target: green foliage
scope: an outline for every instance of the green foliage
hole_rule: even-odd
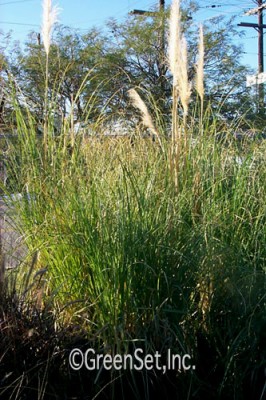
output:
[[[166,119],[171,107],[171,86],[168,79],[169,73],[165,56],[162,52],[162,46],[167,54],[166,38],[168,33],[167,19],[168,9],[165,16],[157,13],[151,17],[143,16],[130,16],[121,24],[111,19],[107,25],[107,34],[94,29],[85,34],[81,34],[66,27],[58,25],[55,30],[49,57],[49,99],[60,119],[64,118],[72,107],[75,112],[75,119],[79,121],[87,120],[87,115],[92,120],[98,117],[104,107],[106,116],[123,115],[132,116],[132,108],[128,105],[127,90],[133,86],[140,86],[148,93],[152,93],[155,100],[154,107]],[[219,17],[206,22],[204,27],[205,39],[205,95],[206,104],[211,103],[216,116],[220,115],[227,120],[232,120],[237,116],[245,114],[252,124],[256,119],[256,101],[249,88],[245,87],[246,75],[251,72],[240,63],[242,48],[234,43],[237,34],[234,20],[228,21]],[[23,51],[18,47],[9,58],[9,68],[13,73],[29,104],[39,120],[43,118],[43,100],[45,81],[45,57],[43,48],[36,34],[32,33]],[[194,67],[197,55],[198,29],[189,18],[187,11],[183,9],[183,29],[187,34],[190,58],[189,63],[189,79],[194,82],[195,72]],[[196,9],[198,4],[188,4],[187,10]],[[88,111],[88,103],[92,103],[92,97],[94,106]],[[192,97],[195,101],[195,92]]]
[[[157,42],[161,24],[154,30],[157,18],[147,21],[143,19],[123,27],[111,23],[121,41],[117,47],[105,42],[93,31],[86,38],[59,31],[49,53],[50,71],[40,45],[30,45],[31,52],[19,59],[32,71],[22,68],[21,77],[27,94],[23,97],[14,83],[10,86],[16,131],[16,139],[7,143],[7,170],[9,182],[5,190],[7,206],[12,208],[14,226],[23,236],[28,252],[19,269],[10,273],[17,278],[13,297],[14,311],[21,324],[17,327],[9,313],[10,299],[5,305],[4,274],[1,268],[1,294],[4,306],[0,309],[1,325],[8,335],[4,340],[5,354],[1,358],[10,369],[6,355],[18,348],[12,339],[18,337],[23,351],[18,355],[27,372],[15,366],[13,378],[7,375],[1,381],[1,395],[5,393],[16,398],[30,392],[30,384],[37,385],[38,399],[57,391],[49,373],[40,380],[44,362],[50,368],[63,344],[72,345],[71,331],[78,330],[78,344],[94,348],[97,352],[117,354],[131,353],[140,346],[146,354],[161,353],[165,361],[168,349],[177,354],[190,353],[196,368],[188,373],[173,371],[164,375],[157,371],[130,371],[118,372],[94,371],[93,379],[75,375],[76,382],[86,382],[74,396],[82,398],[90,390],[95,399],[101,394],[113,398],[154,398],[158,388],[163,398],[174,398],[177,394],[186,399],[262,398],[265,390],[263,378],[265,359],[265,295],[266,225],[265,202],[266,192],[265,143],[248,140],[237,143],[232,134],[238,122],[230,126],[226,121],[223,136],[216,115],[218,109],[214,100],[211,108],[201,104],[200,121],[198,100],[188,117],[173,113],[176,138],[171,141],[165,128],[170,121],[159,110],[168,82],[148,80],[152,76],[160,78],[161,59],[148,49]],[[115,139],[102,135],[96,124],[91,136],[74,132],[74,119],[99,120],[108,113],[116,117],[113,107],[136,120],[135,114],[125,112],[125,89],[128,83],[140,83],[134,79],[145,78],[144,91],[150,100],[149,106],[158,117],[156,122],[161,143],[136,133],[135,138],[123,137]],[[63,384],[73,382],[73,374],[66,365],[67,351],[59,359],[64,397],[71,398],[73,392]],[[36,136],[36,120],[45,110],[45,140]],[[28,325],[36,325],[40,341],[25,340]],[[129,33],[137,35],[147,31],[143,27],[148,27],[146,39],[150,41],[146,49],[144,41],[131,41]],[[27,348],[35,354],[37,372],[31,381],[32,362],[27,357]],[[106,103],[107,94],[120,78],[124,79],[111,99]],[[59,129],[55,131],[55,119],[60,109],[63,118]],[[217,59],[216,46],[220,45],[218,33],[214,38],[213,59]],[[44,81],[37,88],[37,71],[43,71]],[[21,200],[12,201],[11,193],[21,193]],[[192,61],[196,50],[191,42],[190,56]],[[225,43],[228,39],[224,30],[221,35]],[[119,65],[121,70],[109,77]],[[50,347],[47,339],[48,333],[52,338]],[[171,151],[177,143],[179,152]],[[213,40],[207,32],[207,41]],[[14,330],[7,324],[10,319]],[[24,283],[25,291],[19,290]],[[149,70],[149,65],[158,66]]]
[[[240,149],[229,136],[227,146],[216,141],[208,126],[201,141],[190,140],[188,154],[182,153],[187,166],[180,170],[178,195],[174,189],[166,158],[168,143],[163,154],[157,144],[138,138],[133,148],[128,139],[90,139],[76,137],[73,148],[69,145],[68,126],[64,126],[59,137],[53,138],[52,123],[49,129],[47,153],[44,157],[42,145],[35,137],[34,129],[25,129],[18,109],[17,119],[21,128],[14,150],[10,149],[10,170],[15,172],[19,190],[26,195],[18,208],[21,229],[24,233],[30,253],[38,253],[38,270],[47,269],[43,301],[55,310],[60,310],[59,324],[78,325],[87,331],[87,336],[97,348],[111,348],[116,352],[126,352],[143,345],[146,353],[153,353],[158,349],[165,355],[168,347],[177,353],[189,351],[198,366],[193,375],[174,382],[187,397],[188,383],[200,399],[210,390],[215,399],[237,392],[236,399],[243,399],[243,385],[254,385],[252,374],[258,377],[265,360],[262,348],[265,328],[265,184],[265,144],[245,144]],[[206,365],[206,346],[211,356]],[[206,377],[206,367],[211,377]]]

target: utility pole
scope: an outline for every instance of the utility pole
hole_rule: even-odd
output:
[[[165,76],[166,72],[165,47],[165,0],[159,0],[159,11],[161,14],[161,21],[160,38],[160,42],[159,46],[160,48],[159,63],[158,67],[159,71],[159,77],[162,90],[165,92]]]
[[[258,74],[260,74],[264,72],[264,54],[263,35],[263,31],[266,27],[266,26],[263,22],[263,11],[265,7],[266,9],[266,4],[261,2],[263,1],[261,0],[257,0],[257,7],[247,12],[245,15],[253,15],[258,14],[258,22],[257,24],[253,23],[242,23],[238,24],[238,26],[245,27],[251,27],[257,30],[258,34]],[[259,110],[260,112],[264,112],[264,87],[262,83],[260,83],[258,93],[259,91]]]
[[[258,45],[258,73],[260,73],[264,72],[264,61],[263,34],[263,9],[261,8],[262,4],[262,0],[258,0]],[[263,87],[262,84],[261,87]]]
[[[160,42],[160,60],[161,68],[165,63],[165,20],[164,16],[165,6],[165,0],[159,0],[159,11],[162,15]],[[142,10],[134,9],[128,14],[133,15],[138,15],[153,16],[157,14],[157,12],[146,11]]]
[[[148,11],[135,9],[133,10],[128,14],[133,15],[143,15],[152,16],[157,13],[155,12]],[[165,0],[159,0],[159,11],[164,11],[165,9]]]
[[[159,80],[161,88],[163,93],[165,92],[165,76],[166,70],[165,49],[165,0],[159,0],[158,8],[161,15],[161,24],[159,36],[159,51],[158,64]],[[158,12],[154,12],[134,9],[134,10],[130,12],[130,15],[140,15],[151,16],[151,17],[157,14],[158,14]]]

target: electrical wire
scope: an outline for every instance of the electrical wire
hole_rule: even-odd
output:
[[[25,23],[13,22],[4,21],[0,21],[1,24],[17,25],[28,26],[32,26],[39,27],[39,25],[37,24],[29,24]]]
[[[24,2],[35,1],[33,0],[18,0],[16,1],[7,2],[3,3],[0,3],[0,6],[5,5],[20,3],[26,3]]]

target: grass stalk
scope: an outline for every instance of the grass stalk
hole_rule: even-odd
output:
[[[196,89],[200,98],[201,105],[200,110],[200,122],[202,126],[204,107],[204,40],[203,29],[202,25],[200,25],[199,32],[199,36],[198,55],[198,59],[196,71]]]
[[[49,54],[51,43],[51,34],[54,23],[56,22],[59,11],[58,7],[52,7],[52,0],[43,0],[43,14],[42,29],[42,33],[43,43],[46,55],[45,74],[44,110],[44,136],[43,134],[44,151],[45,157],[47,152],[48,130],[48,112],[49,114],[48,106],[49,84]]]
[[[173,76],[173,87],[172,91],[173,95],[172,124],[172,149],[171,153],[174,158],[171,162],[174,167],[174,182],[176,190],[178,191],[178,177],[181,167],[181,154],[184,154],[184,168],[186,168],[186,160],[188,153],[187,122],[188,108],[191,92],[191,84],[188,80],[187,51],[187,45],[186,40],[181,31],[181,17],[180,4],[179,0],[174,0],[172,3],[170,16],[169,29],[169,42],[168,40],[169,54],[168,56],[170,69]],[[183,122],[180,127],[178,123],[178,97],[183,109]],[[182,129],[184,133],[184,135],[182,139]]]

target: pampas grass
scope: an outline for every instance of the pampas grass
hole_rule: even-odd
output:
[[[179,71],[178,78],[179,84],[178,86],[180,99],[185,117],[188,115],[188,107],[190,99],[191,93],[191,82],[189,82],[188,77],[188,72],[187,51],[187,42],[184,36],[183,36],[181,40],[181,56],[179,64]]]
[[[169,67],[173,77],[172,90],[172,119],[170,160],[169,164],[175,187],[178,192],[178,182],[181,163],[182,148],[186,157],[188,152],[187,125],[187,119],[191,94],[192,85],[189,80],[188,67],[188,58],[187,43],[186,39],[182,33],[181,24],[180,0],[173,0],[171,8],[169,23],[168,52],[168,59]],[[148,128],[159,138],[158,132],[155,128],[151,117],[145,104],[136,91],[132,89],[128,92],[134,106],[142,112],[143,124]],[[200,33],[199,52],[197,70],[197,81],[196,86],[203,103],[204,90],[203,81],[204,52],[203,37],[203,31],[201,27]],[[178,112],[178,103],[180,102],[183,112],[183,123],[180,124]],[[184,139],[182,141],[182,131]]]
[[[50,47],[51,41],[51,34],[53,26],[58,19],[59,9],[57,6],[52,6],[52,0],[44,0],[43,3],[43,16],[42,29],[42,33],[43,43],[47,57],[49,54]]]
[[[203,29],[202,25],[200,25],[199,31],[199,35],[198,56],[198,60],[196,70],[196,89],[199,95],[202,102],[203,102],[204,94],[204,42]]]
[[[45,155],[47,151],[48,131],[48,88],[49,84],[48,80],[49,66],[49,53],[51,41],[51,34],[53,26],[57,20],[59,9],[57,6],[52,7],[52,0],[43,0],[43,14],[42,35],[44,47],[46,54],[46,63],[45,82],[45,86],[44,109],[44,136],[43,141],[44,145],[44,149]]]
[[[181,19],[180,4],[179,0],[174,0],[171,7],[169,26],[168,57],[170,70],[173,76],[172,93],[173,98],[172,115],[172,144],[170,160],[170,168],[174,177],[174,182],[176,190],[178,190],[178,178],[180,166],[180,157],[182,144],[181,137],[181,128],[178,123],[178,99],[180,99],[184,114],[184,125],[186,125],[186,119],[188,112],[188,106],[191,93],[191,85],[188,80],[187,65],[187,44],[185,39],[181,32]],[[185,148],[187,143],[186,134],[186,130],[185,133]]]
[[[168,52],[168,64],[173,77],[172,86],[172,117],[171,140],[171,144],[169,162],[170,171],[174,181],[176,192],[178,192],[179,176],[183,156],[185,169],[188,152],[188,135],[187,120],[189,109],[189,104],[191,96],[192,85],[189,80],[188,67],[188,57],[187,42],[185,37],[182,32],[180,2],[179,0],[173,0],[171,8],[169,23]],[[203,30],[201,25],[199,34],[198,57],[198,61],[196,67],[196,88],[201,100],[201,121],[203,116],[204,82],[204,53]],[[128,90],[128,92],[134,106],[142,113],[142,123],[155,134],[161,144],[160,138],[145,104],[135,89]],[[178,108],[179,102],[182,108],[183,114],[182,123],[179,117]]]
[[[178,73],[179,67],[178,65],[180,58],[181,51],[180,46],[181,41],[180,20],[181,20],[180,13],[180,6],[179,1],[173,1],[171,8],[169,27],[168,54],[168,58],[170,70],[173,76],[172,91],[173,100],[172,109],[172,139],[170,159],[170,168],[171,174],[174,178],[174,184],[176,189],[178,189],[178,165],[177,160],[179,157],[179,146],[181,137],[179,137],[178,120]]]
[[[181,55],[180,42],[181,44],[181,27],[180,20],[181,22],[180,10],[180,6],[179,1],[173,1],[171,8],[170,18],[169,25],[169,29],[168,52],[168,57],[170,70],[173,76],[173,87],[176,88],[178,87],[178,78],[179,62]]]
[[[199,33],[198,55],[198,60],[196,68],[196,78],[195,87],[198,94],[200,98],[200,125],[201,123],[200,129],[201,135],[202,133],[203,109],[204,105],[204,41],[203,28],[200,24]]]
[[[178,92],[184,113],[185,117],[188,113],[188,106],[190,98],[191,92],[191,84],[188,79],[187,54],[187,44],[186,40],[184,36],[181,32],[181,20],[180,5],[179,0],[174,0],[171,7],[170,21],[169,32],[169,64],[171,72],[173,76],[173,87],[174,91]],[[177,93],[175,93],[176,97]]]
[[[146,105],[139,95],[135,89],[130,89],[128,92],[130,98],[134,107],[140,111],[142,115],[142,122],[145,127],[151,130],[151,131],[157,138],[161,148],[162,148],[162,143],[158,132],[153,123],[152,118],[148,110]]]

